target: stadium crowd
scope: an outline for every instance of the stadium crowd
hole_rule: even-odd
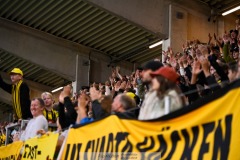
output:
[[[13,141],[22,140],[26,140],[39,134],[43,134],[49,131],[61,132],[59,139],[58,147],[60,147],[68,129],[72,125],[86,124],[105,117],[112,114],[116,114],[120,117],[144,120],[156,119],[193,103],[197,100],[206,97],[219,90],[230,83],[240,78],[240,63],[239,58],[240,36],[239,32],[240,26],[238,19],[236,22],[236,28],[223,34],[223,36],[208,34],[209,41],[205,43],[195,40],[184,43],[180,52],[175,52],[169,46],[168,50],[162,52],[163,61],[156,59],[148,62],[143,66],[138,67],[131,75],[122,75],[120,66],[112,68],[112,73],[109,78],[105,83],[94,83],[90,86],[82,89],[77,94],[72,94],[72,85],[65,86],[60,94],[57,105],[54,106],[54,102],[52,94],[48,92],[42,93],[41,98],[35,98],[29,102],[29,108],[28,105],[29,93],[24,93],[30,90],[22,80],[23,74],[20,69],[13,69],[10,75],[13,84],[6,84],[0,77],[0,87],[12,94],[13,97],[19,94],[19,99],[14,100],[14,110],[17,115],[15,120],[18,124],[22,119],[30,119],[25,129],[21,127],[21,132],[17,132],[11,136]],[[6,137],[6,132],[5,127],[12,124],[5,122],[1,122],[0,144],[4,145]],[[11,88],[16,85],[16,92]]]

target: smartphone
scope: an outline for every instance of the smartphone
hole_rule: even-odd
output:
[[[185,76],[185,73],[184,68],[181,67],[180,70],[180,74],[181,76]]]

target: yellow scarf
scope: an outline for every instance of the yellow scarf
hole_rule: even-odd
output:
[[[22,118],[22,114],[20,100],[20,87],[23,81],[21,80],[15,85],[13,85],[12,90],[13,106],[15,112],[19,120],[20,119]]]

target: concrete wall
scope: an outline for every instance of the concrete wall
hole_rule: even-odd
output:
[[[202,41],[207,41],[207,37],[209,32],[216,32],[216,24],[210,23],[207,20],[210,13],[210,8],[205,4],[198,1],[192,0],[130,0],[132,1],[124,0],[87,0],[95,4],[128,20],[140,25],[149,30],[159,35],[160,37],[169,38],[171,39],[170,43],[166,44],[162,49],[166,49],[168,44],[170,44],[174,50],[181,51],[181,46],[187,39],[191,39],[198,38]],[[178,12],[183,14],[183,19],[179,19],[176,17]],[[170,8],[170,4],[172,8],[169,13]]]
[[[211,22],[213,21],[208,22],[208,16],[195,14],[193,13],[188,13],[188,32],[187,39],[190,40],[198,39],[202,42],[207,43],[208,41],[208,34],[210,33],[212,36],[215,33],[217,33],[217,22],[215,23]]]
[[[74,79],[75,71],[71,68],[75,68],[75,54],[77,54],[77,50],[76,46],[72,47],[70,43],[64,42],[55,37],[39,31],[34,30],[25,26],[3,20],[0,20],[0,32],[1,36],[0,38],[1,44],[0,42],[0,47],[25,59],[31,62],[42,66],[49,69],[70,79]]]
[[[94,52],[95,53],[90,55],[93,62],[91,69],[93,71],[92,75],[96,73],[96,77],[95,75],[91,77],[91,81],[104,81],[108,79],[109,73],[106,69],[107,65],[110,61],[109,57],[99,52],[92,50],[92,49],[70,41],[59,38],[49,34],[15,23],[2,19],[0,19],[0,48],[23,58],[33,63],[41,66],[48,69],[53,72],[58,74],[73,81],[77,80],[79,82],[78,87],[88,85],[88,81],[89,79],[88,74],[89,66],[84,64],[89,61],[89,54]],[[131,72],[131,64],[126,62],[130,67],[125,65],[122,67],[126,69],[126,71]],[[76,62],[77,56],[78,54],[78,64],[76,68]],[[97,65],[93,64],[97,62]]]
[[[204,3],[198,2],[200,1],[186,0],[180,0],[178,1],[172,1],[175,3],[172,3],[173,5],[178,7],[179,8],[175,8],[175,12],[183,12],[185,16],[184,19],[186,18],[187,19],[185,23],[187,24],[187,39],[189,40],[198,39],[203,42],[207,42],[208,40],[208,33],[214,34],[212,33],[217,32],[217,23],[209,22],[208,21],[211,11],[209,7]],[[183,25],[178,26],[179,27],[185,26]],[[175,26],[176,26],[176,24],[172,25]]]
[[[215,23],[211,22],[213,21],[208,22],[208,18],[210,14],[210,9],[209,11],[208,7],[203,4],[199,4],[195,2],[191,2],[191,4],[184,4],[187,2],[181,4],[182,0],[171,4],[171,15],[170,19],[171,25],[170,23],[171,28],[170,31],[171,47],[172,47],[174,51],[182,51],[182,46],[186,41],[187,40],[191,40],[198,39],[202,42],[207,43],[208,41],[208,35],[210,32],[213,36],[213,33],[217,33],[217,22]],[[177,16],[179,13],[183,15],[181,20]],[[202,9],[201,11],[198,9]]]
[[[163,50],[166,50],[169,45],[176,51],[181,51],[182,44],[187,40],[199,39],[202,42],[208,42],[208,34],[210,33],[223,34],[222,30],[231,28],[235,20],[232,16],[228,16],[224,17],[223,24],[218,22],[214,23],[208,21],[211,11],[210,7],[204,3],[194,0],[129,0],[88,0],[88,1],[109,11],[119,16],[143,27],[157,34],[161,37],[170,38],[170,41],[165,41],[165,44],[163,44]],[[176,17],[179,12],[183,14],[183,19],[179,19]],[[219,30],[219,28],[223,27],[224,29]],[[221,15],[218,20],[221,21]],[[172,8],[170,11],[170,4]]]
[[[170,45],[174,52],[175,51],[181,51],[182,44],[186,41],[187,37],[188,29],[188,12],[184,9],[176,5],[170,5],[170,31],[169,35],[170,39]],[[178,14],[182,14],[182,18],[178,18],[177,15]]]
[[[104,55],[98,56],[100,55],[94,52],[92,52],[90,57],[91,61],[90,78],[90,82],[99,82],[103,83],[109,79],[110,74],[111,76],[112,66],[120,66],[121,69],[120,70],[122,75],[130,75],[133,70],[133,64],[128,62],[124,61],[117,63],[113,64],[109,62],[111,62],[111,59],[107,56],[102,56]]]
[[[155,33],[159,33],[163,37],[167,35],[168,31],[168,16],[165,14],[168,13],[168,7],[169,1],[167,0],[88,0],[88,1],[109,11],[121,17],[137,24]]]
[[[236,28],[236,24],[235,21],[239,18],[234,14],[229,14],[229,15],[222,17],[224,24],[223,32],[226,31],[228,32],[229,31]]]
[[[190,3],[188,5],[184,3],[181,5],[179,0],[178,4],[177,2],[171,4],[170,7],[170,22],[169,26],[170,28],[169,35],[170,39],[164,42],[163,49],[166,50],[168,46],[172,47],[174,51],[182,51],[182,44],[187,41],[185,40],[190,40],[199,39],[201,42],[206,43],[208,42],[208,35],[209,33],[213,36],[214,33],[219,36],[223,35],[224,31],[228,31],[235,28],[235,21],[237,18],[237,16],[233,14],[223,17],[219,15],[216,22],[215,23],[211,20],[209,23],[208,19],[211,13],[205,8],[207,7],[202,6],[203,11],[199,11],[199,8],[195,10],[195,8],[189,7]],[[183,14],[183,18],[179,20],[176,16],[178,12]],[[194,6],[193,2],[191,5]],[[195,6],[196,8],[196,3]]]
[[[235,22],[237,18],[237,16],[233,14],[228,14],[230,15],[224,16],[219,17],[218,22],[218,28],[217,35],[219,36],[223,36],[223,35],[225,31],[229,32],[230,30],[235,29],[236,25],[235,27]]]

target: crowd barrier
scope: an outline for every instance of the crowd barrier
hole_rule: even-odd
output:
[[[12,132],[16,131],[14,132],[21,132],[22,130],[22,129],[26,128],[27,124],[29,121],[30,120],[22,120],[21,123],[22,124],[16,123],[6,127],[6,136],[5,145],[9,144],[12,136],[11,134],[16,134]],[[56,123],[50,123],[47,125],[55,130],[57,130],[57,126]]]

